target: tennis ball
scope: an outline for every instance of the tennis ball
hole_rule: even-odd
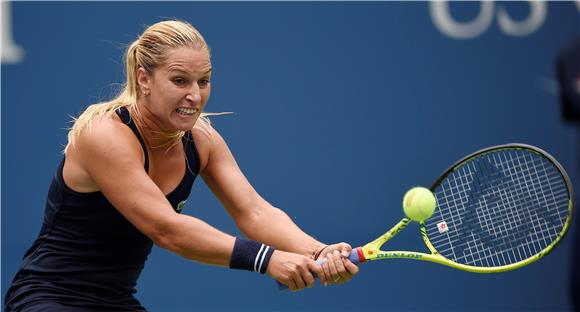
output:
[[[423,187],[414,187],[408,191],[405,195],[403,199],[403,208],[405,213],[407,217],[415,221],[421,222],[429,218],[433,214],[436,207],[436,201],[435,197],[432,192],[428,189]]]

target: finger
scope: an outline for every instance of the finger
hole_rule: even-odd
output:
[[[310,271],[308,265],[305,266],[300,266],[298,269],[300,273],[302,279],[305,283],[305,286],[311,288],[315,281],[314,277]]]
[[[340,257],[340,253],[336,250],[335,251],[327,256],[328,257],[328,261],[330,273],[330,278],[333,283],[335,283],[340,279],[340,275],[338,273],[336,266],[336,260],[341,258]]]
[[[335,264],[339,275],[341,278],[342,282],[344,282],[350,280],[352,276],[351,275],[349,271],[345,268],[344,263],[344,258],[339,258],[338,261],[337,260]]]
[[[290,278],[285,281],[280,281],[284,284],[292,291],[296,291],[297,290],[296,283],[295,283],[293,278]]]
[[[343,262],[345,267],[351,275],[351,277],[359,273],[359,267],[347,259],[343,259]]]
[[[306,286],[306,285],[300,273],[301,272],[295,271],[292,275],[294,281],[296,285],[296,290],[301,290],[305,288]]]
[[[319,264],[313,261],[312,261],[308,263],[308,270],[311,272],[315,273],[319,278],[321,283],[324,284],[326,281],[326,277],[322,266]]]
[[[330,271],[328,255],[327,255],[323,264],[322,267],[324,274],[324,280],[323,285],[327,286],[326,285],[331,282],[331,275]]]
[[[341,243],[340,245],[340,249],[342,257],[347,258],[349,257],[352,251],[352,247],[349,244],[345,243]]]

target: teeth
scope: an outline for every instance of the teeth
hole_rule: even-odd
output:
[[[197,113],[198,109],[196,108],[178,108],[175,110],[179,113],[188,115],[192,115],[196,113]]]

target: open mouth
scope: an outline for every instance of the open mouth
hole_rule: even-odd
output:
[[[195,114],[199,111],[198,110],[197,108],[186,108],[180,107],[182,108],[177,108],[176,111],[179,114],[185,116],[190,116]]]

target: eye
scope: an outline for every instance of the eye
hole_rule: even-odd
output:
[[[182,86],[186,84],[187,83],[186,79],[179,77],[177,77],[172,79],[173,83],[178,86]]]
[[[198,85],[202,88],[206,87],[210,84],[210,80],[208,79],[202,79],[198,81]]]

